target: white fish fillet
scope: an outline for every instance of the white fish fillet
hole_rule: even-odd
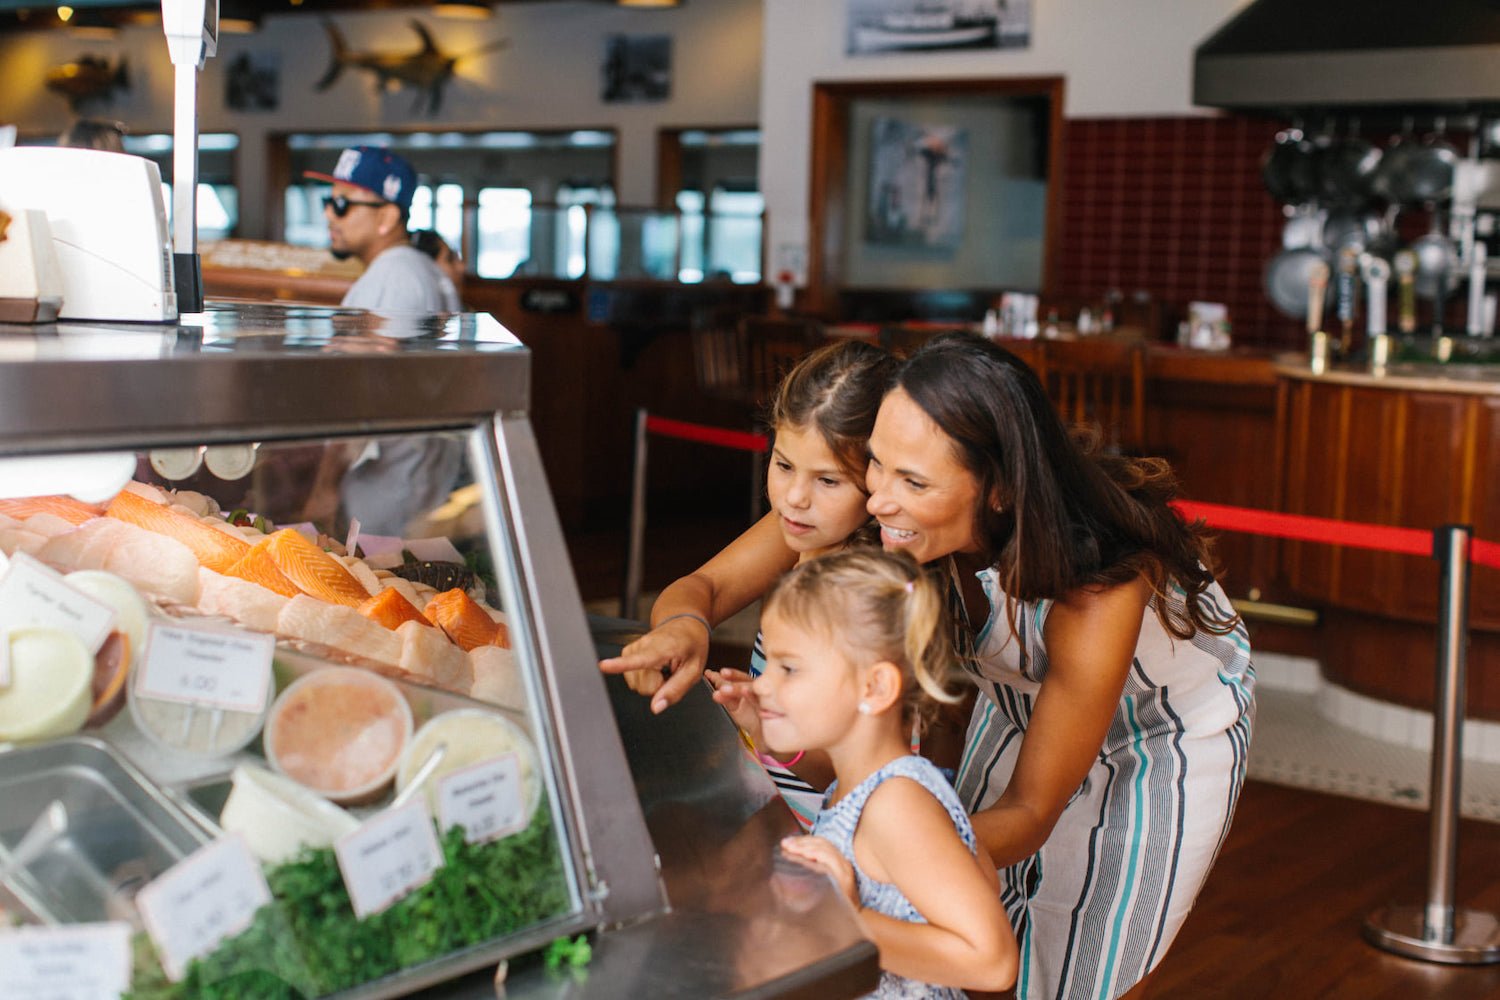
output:
[[[280,613],[289,602],[287,598],[254,583],[220,574],[200,566],[198,570],[199,594],[197,607],[205,613],[225,615],[251,628],[270,633],[277,631]]]
[[[477,647],[467,654],[473,669],[473,683],[470,693],[471,697],[502,707],[524,712],[526,705],[525,687],[513,651],[497,646],[489,645]]]
[[[73,530],[78,526],[56,515],[47,513],[39,513],[25,519],[20,526],[30,532],[49,538],[64,534]]]
[[[141,589],[184,605],[194,605],[198,598],[198,560],[190,548],[175,539],[113,518],[100,518],[99,521],[112,521],[120,530],[111,531],[114,540],[104,557],[103,569],[123,577]],[[82,530],[97,522],[90,521],[78,530]]]
[[[465,695],[471,690],[474,678],[472,665],[467,655],[450,641],[442,630],[414,621],[406,621],[394,633],[401,637],[402,647],[400,665],[403,670],[434,686]]]
[[[0,551],[8,555],[14,555],[17,551],[32,555],[36,555],[49,539],[45,536],[34,533],[23,528],[9,527],[0,527]]]
[[[278,615],[276,630],[280,634],[321,644],[383,664],[399,667],[402,657],[402,641],[396,634],[369,620],[352,608],[333,604],[305,595],[299,595],[287,602]]]

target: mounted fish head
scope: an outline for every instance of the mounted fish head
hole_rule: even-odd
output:
[[[372,72],[378,91],[389,91],[407,87],[420,91],[414,111],[426,103],[429,114],[436,113],[440,106],[443,88],[452,78],[459,60],[505,45],[504,41],[493,43],[473,52],[457,56],[448,54],[439,49],[428,30],[416,19],[409,22],[421,43],[419,50],[402,52],[352,52],[332,21],[325,19],[324,23],[333,50],[330,66],[316,85],[317,90],[328,89],[347,65]]]
[[[67,99],[71,110],[76,112],[83,103],[96,99],[107,100],[118,90],[128,90],[130,86],[126,60],[122,57],[113,68],[106,59],[85,54],[76,60],[50,68],[44,78],[44,86]]]

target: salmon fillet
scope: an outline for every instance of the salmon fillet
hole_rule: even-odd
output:
[[[268,553],[281,573],[297,587],[310,596],[352,608],[358,608],[370,595],[342,565],[295,529],[288,528],[272,533],[265,541]]]
[[[501,628],[488,614],[461,589],[455,588],[434,596],[423,611],[427,619],[440,628],[463,650],[468,651],[480,646],[495,644]]]
[[[124,489],[109,504],[105,515],[175,539],[188,547],[201,565],[216,572],[224,573],[248,552],[250,546],[191,517],[180,514]]]
[[[387,589],[361,603],[357,610],[368,618],[388,629],[395,631],[405,622],[414,621],[426,626],[431,624],[412,603],[394,589]]]
[[[49,495],[26,498],[0,498],[0,513],[22,521],[35,514],[50,514],[60,517],[74,525],[79,525],[89,520],[104,515],[102,507],[85,503],[64,495]]]
[[[226,570],[223,575],[250,582],[287,598],[294,597],[303,592],[283,574],[268,551],[268,540],[264,539],[250,547],[248,552]]]

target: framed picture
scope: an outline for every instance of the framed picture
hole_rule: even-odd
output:
[[[1030,42],[1031,0],[951,0],[945,3],[934,0],[845,0],[847,14],[846,55],[862,55],[880,53],[986,48],[1025,48]]]
[[[868,243],[950,249],[957,247],[963,236],[969,139],[965,128],[914,123],[891,117],[877,117],[871,122],[870,169],[865,234]]]
[[[280,55],[277,51],[241,52],[229,63],[225,76],[225,102],[228,108],[238,111],[276,111],[279,107]]]
[[[668,99],[671,91],[671,37],[666,35],[637,36],[611,35],[607,37],[602,76],[602,97],[605,102],[638,102],[661,101]]]

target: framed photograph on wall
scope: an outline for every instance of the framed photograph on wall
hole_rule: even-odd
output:
[[[861,55],[881,53],[986,48],[1025,48],[1030,42],[1031,0],[845,0],[847,14],[846,55]]]
[[[671,37],[667,35],[633,36],[616,34],[608,36],[602,74],[602,99],[606,102],[639,102],[664,101],[671,96]]]
[[[865,235],[868,243],[946,249],[957,248],[963,237],[969,140],[967,129],[909,122],[893,117],[878,117],[871,122],[870,167]]]

